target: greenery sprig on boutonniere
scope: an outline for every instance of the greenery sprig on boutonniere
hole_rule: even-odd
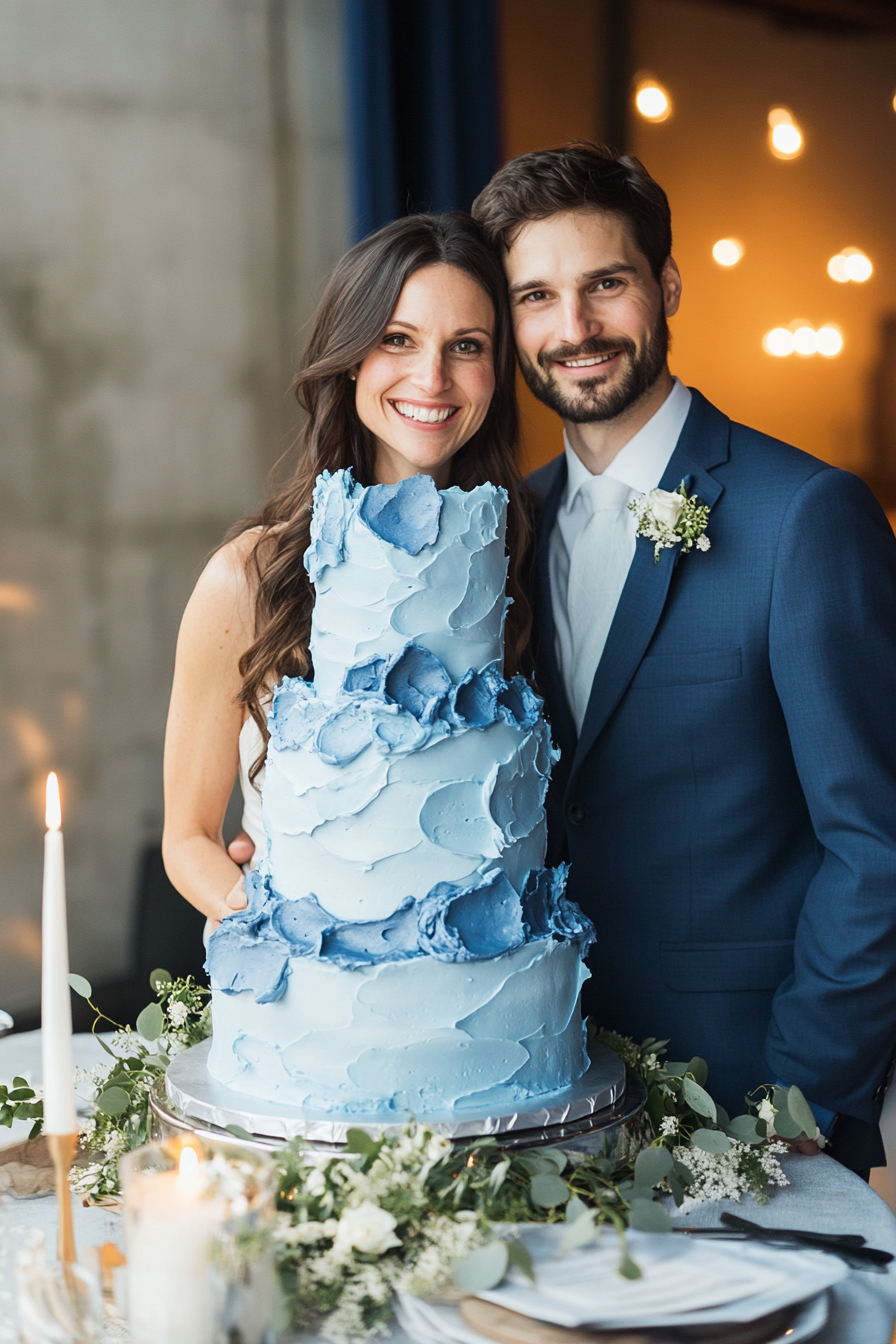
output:
[[[705,533],[711,509],[699,501],[698,496],[688,496],[683,480],[675,493],[656,488],[629,503],[628,508],[637,518],[637,534],[654,543],[655,564],[659,562],[660,551],[680,544],[683,554],[695,547],[702,552],[708,550],[711,544]]]

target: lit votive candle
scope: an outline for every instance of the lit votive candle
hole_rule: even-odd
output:
[[[214,1290],[211,1269],[212,1243],[228,1217],[228,1200],[201,1182],[199,1157],[193,1147],[182,1147],[176,1168],[165,1169],[167,1156],[161,1148],[144,1148],[127,1155],[122,1162],[127,1258],[128,1318],[133,1344],[214,1344]]]

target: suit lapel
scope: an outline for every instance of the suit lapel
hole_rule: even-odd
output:
[[[655,564],[653,544],[643,537],[638,537],[634,556],[595,677],[570,776],[577,771],[624,694],[646,652],[658,624],[668,596],[674,570],[682,558],[679,546],[661,551],[659,563]],[[688,495],[696,494],[712,509],[724,488],[708,471],[728,459],[730,421],[692,388],[692,404],[678,442],[659,487],[672,491],[685,479]],[[684,563],[701,563],[692,553]],[[708,528],[712,536],[712,519]]]
[[[540,681],[549,706],[554,739],[565,760],[571,760],[576,746],[576,730],[556,656],[556,634],[550,578],[550,539],[562,498],[567,478],[566,456],[557,458],[557,472],[545,496],[538,532],[537,574],[538,578],[538,613],[536,625],[539,634],[536,658]]]

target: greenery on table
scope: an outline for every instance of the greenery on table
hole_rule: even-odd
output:
[[[394,1292],[437,1293],[454,1286],[473,1293],[499,1283],[510,1266],[531,1273],[524,1245],[511,1234],[514,1224],[565,1221],[565,1247],[585,1246],[607,1225],[620,1234],[620,1273],[635,1279],[640,1274],[624,1243],[627,1228],[661,1233],[672,1226],[662,1198],[671,1194],[677,1206],[751,1193],[761,1202],[786,1181],[777,1158],[778,1140],[816,1137],[814,1116],[798,1089],[762,1086],[746,1100],[746,1113],[731,1119],[706,1090],[707,1067],[704,1061],[664,1062],[666,1042],[650,1038],[640,1044],[611,1032],[600,1032],[595,1039],[616,1053],[647,1088],[647,1104],[641,1120],[622,1133],[625,1146],[599,1156],[548,1147],[505,1152],[493,1137],[458,1146],[414,1124],[398,1135],[375,1139],[362,1130],[349,1130],[346,1151],[329,1155],[297,1141],[279,1154],[276,1252],[289,1315],[297,1325],[310,1315],[324,1317],[323,1332],[335,1340],[380,1329],[389,1318]],[[86,1163],[74,1173],[74,1188],[94,1200],[119,1196],[119,1157],[148,1140],[151,1127],[149,1092],[176,1054],[206,1038],[212,1031],[207,989],[158,969],[150,979],[156,997],[138,1017],[135,1031],[112,1021],[93,1004],[90,984],[78,975],[69,978],[95,1011],[94,1032],[105,1024],[114,1030],[110,1042],[96,1036],[110,1061],[80,1074],[79,1081],[91,1088],[93,1113],[80,1134]],[[34,1138],[42,1127],[42,1097],[23,1078],[14,1078],[11,1089],[0,1085],[0,1125],[30,1119]]]

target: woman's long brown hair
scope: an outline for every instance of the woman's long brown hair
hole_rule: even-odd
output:
[[[312,671],[309,644],[314,593],[303,563],[309,542],[313,485],[321,471],[350,468],[361,485],[374,485],[376,440],[359,419],[355,408],[354,385],[349,376],[381,339],[408,278],[424,266],[443,263],[467,272],[487,293],[495,311],[494,364],[496,389],[483,425],[451,460],[450,484],[469,490],[488,481],[508,490],[507,543],[510,557],[508,592],[512,600],[505,629],[505,659],[508,672],[530,671],[531,609],[520,579],[532,535],[527,491],[520,480],[514,350],[504,274],[500,262],[469,215],[454,213],[413,215],[388,224],[351,249],[337,265],[317,309],[293,389],[307,416],[298,440],[299,462],[292,480],[269,500],[259,515],[242,520],[229,531],[227,541],[254,527],[260,531],[248,561],[257,582],[254,641],[239,661],[242,684],[237,701],[246,707],[268,742],[264,702],[274,684],[286,675],[308,677]],[[263,753],[251,769],[253,779],[264,761]]]

